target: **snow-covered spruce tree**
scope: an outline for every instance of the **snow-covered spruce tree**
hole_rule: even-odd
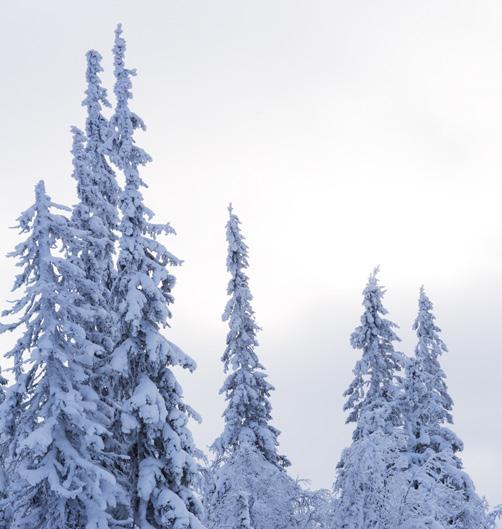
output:
[[[402,422],[399,407],[399,373],[405,365],[404,355],[394,350],[394,342],[399,340],[394,331],[396,325],[384,317],[388,312],[381,303],[385,290],[378,284],[377,275],[378,269],[374,270],[363,293],[364,312],[361,318],[361,325],[356,328],[351,337],[351,346],[362,351],[362,357],[356,364],[354,371],[355,378],[345,393],[347,399],[344,409],[349,412],[347,422],[355,423],[352,445],[344,451],[337,468],[337,478],[335,484],[335,504],[334,525],[335,529],[391,529],[389,522],[392,511],[389,486],[402,441],[399,429]]]
[[[72,220],[75,228],[85,233],[84,244],[74,257],[88,279],[95,283],[101,294],[101,300],[88,300],[96,304],[100,301],[100,309],[99,318],[88,332],[92,332],[94,341],[102,344],[107,352],[112,348],[113,342],[110,308],[111,291],[116,274],[113,258],[115,253],[116,231],[118,224],[118,199],[120,191],[114,173],[105,157],[107,135],[109,131],[108,121],[102,114],[103,107],[109,107],[106,91],[102,86],[99,75],[102,70],[100,53],[91,49],[86,55],[87,63],[86,75],[87,87],[82,104],[87,110],[85,129],[85,134],[77,128],[72,128],[73,140],[72,152],[73,158],[73,176],[77,182],[77,191],[79,202],[72,210]]]
[[[21,271],[14,282],[14,289],[24,288],[24,294],[4,315],[19,316],[15,322],[2,327],[2,331],[21,328],[24,332],[7,356],[13,359],[15,380],[0,408],[0,432],[3,440],[9,442],[7,504],[8,527],[15,529],[106,529],[113,526],[113,522],[106,509],[115,503],[117,489],[114,478],[97,463],[102,458],[103,438],[106,434],[105,418],[101,410],[100,400],[90,384],[92,365],[99,346],[87,339],[84,326],[96,317],[93,307],[85,303],[80,292],[96,288],[77,267],[61,255],[61,248],[66,251],[76,237],[74,228],[64,216],[51,212],[57,207],[46,194],[41,181],[36,187],[36,203],[18,218],[19,230],[28,237],[9,255],[16,258]]]
[[[95,284],[100,293],[99,299],[86,300],[100,309],[96,314],[96,319],[86,330],[92,340],[102,345],[103,354],[94,367],[95,386],[104,398],[111,392],[108,387],[107,359],[114,345],[114,325],[111,307],[111,292],[116,274],[114,263],[115,243],[117,238],[115,232],[118,226],[118,199],[120,191],[113,171],[105,158],[106,142],[109,131],[108,121],[102,114],[103,107],[110,107],[106,92],[101,83],[99,75],[103,70],[101,66],[101,56],[96,50],[89,50],[86,55],[86,86],[85,98],[82,103],[86,110],[85,134],[77,128],[72,128],[73,140],[72,152],[73,158],[73,176],[77,182],[77,191],[79,203],[73,207],[72,217],[73,225],[84,234],[83,240],[85,244],[71,254],[72,259],[83,271],[86,277]]]
[[[228,246],[227,269],[231,276],[227,291],[229,298],[222,319],[229,322],[229,331],[227,335],[226,346],[222,359],[226,373],[231,370],[220,392],[224,394],[228,403],[224,415],[224,430],[212,447],[218,458],[232,455],[242,442],[256,447],[270,463],[280,468],[286,467],[290,464],[286,457],[277,453],[279,431],[271,425],[271,414],[270,393],[274,388],[267,380],[266,375],[255,351],[257,344],[256,334],[259,329],[251,305],[252,298],[245,270],[248,266],[248,249],[240,230],[240,220],[229,205],[229,218],[226,228]]]
[[[86,97],[82,103],[87,112],[85,130],[85,137],[75,130],[74,155],[74,177],[77,181],[77,190],[80,203],[73,209],[73,219],[79,228],[90,232],[94,236],[90,241],[90,247],[85,249],[82,258],[87,276],[102,287],[105,301],[108,301],[116,274],[113,258],[116,238],[115,231],[118,226],[118,202],[120,191],[114,172],[106,160],[105,156],[107,136],[109,132],[108,120],[102,114],[103,107],[109,107],[106,91],[102,86],[99,75],[102,71],[100,54],[93,49],[86,53],[87,63],[86,78],[87,82]]]
[[[198,478],[197,452],[187,425],[189,418],[198,416],[183,402],[181,389],[172,370],[173,365],[195,370],[195,363],[176,346],[167,340],[160,332],[171,315],[169,307],[173,300],[171,292],[175,280],[166,267],[181,264],[156,238],[161,234],[174,232],[169,225],[150,223],[152,212],[145,207],[140,189],[143,184],[137,168],[151,160],[145,151],[135,145],[133,134],[136,128],[145,128],[140,118],[128,108],[131,97],[131,77],[135,72],[124,67],[125,44],[120,24],[115,33],[114,61],[116,108],[110,122],[109,151],[112,161],[125,175],[125,186],[119,202],[123,217],[119,226],[120,248],[118,259],[118,275],[114,288],[115,310],[118,316],[118,342],[112,357],[111,366],[117,373],[117,394],[122,403],[122,412],[115,433],[123,442],[130,460],[128,471],[131,514],[138,529],[200,529],[201,508],[194,492],[195,483]]]
[[[221,391],[226,396],[227,407],[224,413],[224,431],[214,443],[212,449],[216,457],[211,470],[213,482],[206,494],[207,524],[211,529],[233,529],[242,523],[243,498],[246,498],[250,524],[253,529],[291,529],[296,527],[294,507],[299,488],[284,470],[289,461],[277,451],[279,432],[271,424],[271,406],[269,398],[273,387],[267,382],[265,373],[255,351],[257,344],[256,334],[259,329],[251,305],[252,296],[245,271],[248,266],[248,249],[240,230],[240,222],[230,206],[226,232],[228,244],[227,268],[231,276],[227,291],[230,296],[222,318],[230,324],[223,359],[225,372],[230,371]]]
[[[406,440],[406,449],[399,461],[402,473],[397,474],[395,487],[399,494],[399,517],[396,521],[396,527],[401,525],[417,527],[427,527],[426,522],[435,521],[442,527],[461,529],[488,527],[489,522],[484,503],[476,494],[472,481],[463,470],[459,455],[464,443],[445,425],[452,422],[453,402],[449,394],[445,380],[446,376],[440,365],[439,358],[448,349],[439,335],[441,331],[435,322],[432,304],[422,287],[420,291],[418,315],[413,326],[418,338],[415,355],[408,363],[404,382],[403,411]]]

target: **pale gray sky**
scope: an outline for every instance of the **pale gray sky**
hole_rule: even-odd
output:
[[[293,473],[311,479],[313,486],[330,487],[341,449],[350,442],[351,427],[344,426],[342,393],[351,379],[351,370],[358,357],[347,341],[361,313],[361,291],[372,268],[380,263],[390,317],[401,325],[402,347],[409,354],[415,345],[411,329],[420,284],[425,283],[450,350],[443,363],[455,403],[455,430],[465,442],[464,462],[478,489],[492,503],[502,502],[501,404],[502,362],[500,331],[502,324],[502,216],[500,210],[502,157],[502,2],[481,0],[367,1],[228,0],[88,1],[23,0],[2,3],[0,21],[0,97],[3,107],[0,146],[3,185],[0,197],[0,252],[7,253],[18,239],[7,227],[32,200],[33,183],[43,177],[54,200],[70,204],[76,202],[71,170],[69,125],[83,123],[84,53],[92,46],[103,53],[109,88],[113,31],[117,21],[124,23],[129,65],[139,69],[134,85],[134,109],[145,119],[149,130],[137,140],[155,159],[143,174],[150,187],[144,194],[160,220],[169,220],[179,232],[169,245],[186,263],[179,271],[171,337],[196,359],[200,367],[195,375],[181,375],[187,399],[203,416],[204,424],[193,428],[200,447],[208,446],[221,429],[224,404],[218,392],[223,380],[220,359],[227,330],[220,320],[226,298],[225,239],[226,204],[232,199],[251,248],[251,281],[258,321],[263,328],[259,353],[276,388],[273,398],[275,424],[282,430],[281,449],[293,462]],[[14,264],[0,258],[0,298],[9,298]],[[12,343],[12,337],[0,338],[3,350]]]

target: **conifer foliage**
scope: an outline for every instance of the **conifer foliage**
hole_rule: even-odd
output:
[[[182,401],[182,391],[172,370],[173,365],[195,370],[195,363],[175,345],[167,340],[161,332],[171,315],[169,307],[173,300],[171,292],[175,278],[168,272],[167,267],[179,265],[180,261],[157,240],[158,235],[174,233],[169,224],[154,224],[149,221],[153,213],[145,207],[140,189],[143,183],[139,175],[139,167],[150,161],[150,157],[134,143],[133,134],[137,128],[145,128],[142,120],[128,108],[131,97],[131,77],[135,72],[124,67],[125,43],[120,25],[116,31],[114,52],[116,109],[110,121],[109,153],[113,161],[125,176],[125,186],[119,201],[122,217],[119,228],[120,248],[118,259],[118,273],[113,293],[117,318],[118,341],[110,364],[117,373],[116,394],[122,405],[118,436],[123,438],[124,451],[130,458],[128,472],[132,516],[137,527],[144,529],[173,527],[187,529],[199,528],[200,505],[193,490],[198,468],[195,458],[197,454],[187,424],[189,418],[198,416]]]
[[[11,447],[6,464],[10,476],[7,501],[11,527],[22,529],[34,527],[56,529],[84,527],[91,529],[108,529],[111,521],[106,509],[115,503],[115,478],[96,463],[101,454],[106,429],[98,395],[93,390],[90,383],[94,355],[98,352],[100,346],[88,340],[84,327],[75,322],[88,322],[96,317],[93,307],[87,304],[79,292],[95,288],[85,277],[84,272],[60,254],[75,244],[77,236],[70,222],[63,216],[51,210],[58,208],[46,194],[44,185],[41,181],[36,187],[36,203],[18,218],[18,227],[27,237],[12,253],[21,268],[14,285],[15,289],[24,288],[24,294],[5,315],[21,315],[16,322],[2,330],[26,329],[9,355],[14,361],[16,379],[0,409],[2,436],[7,436]]]
[[[406,492],[401,496],[400,515],[399,523],[422,522],[433,520],[442,526],[463,529],[487,526],[485,507],[476,493],[471,480],[463,470],[459,454],[464,444],[446,425],[452,422],[453,403],[445,382],[446,376],[439,363],[440,356],[448,350],[440,335],[441,329],[436,325],[432,304],[422,287],[419,294],[418,314],[413,326],[418,338],[415,355],[408,363],[404,383],[404,402],[403,411],[406,440],[406,452],[399,466],[405,470],[399,477],[396,488]]]
[[[256,335],[259,330],[251,305],[252,297],[246,272],[248,265],[248,249],[240,229],[240,221],[230,205],[226,233],[228,246],[227,269],[230,275],[227,291],[229,298],[222,317],[229,325],[225,349],[222,359],[225,371],[229,373],[220,392],[226,395],[227,405],[224,415],[224,431],[211,447],[217,457],[210,470],[212,480],[208,487],[205,501],[208,514],[207,525],[209,529],[294,529],[301,526],[296,517],[296,501],[300,493],[299,488],[283,469],[290,464],[286,457],[278,454],[278,430],[271,425],[271,412],[270,393],[273,389],[266,379],[266,375],[255,350],[258,345]]]
[[[110,107],[106,90],[102,87],[99,75],[102,71],[100,53],[92,49],[86,54],[87,64],[86,77],[87,83],[86,96],[82,104],[86,109],[86,118],[85,135],[74,128],[74,177],[77,181],[77,191],[80,201],[73,211],[73,217],[78,227],[92,233],[91,245],[83,255],[87,275],[96,283],[103,286],[104,293],[108,299],[116,274],[113,260],[116,237],[115,231],[118,226],[118,213],[117,206],[120,191],[115,174],[105,156],[105,148],[109,130],[108,120],[102,113],[103,108]]]
[[[346,422],[354,422],[356,426],[353,435],[353,444],[343,452],[338,468],[335,490],[336,498],[334,519],[336,529],[361,529],[390,527],[389,522],[393,513],[390,484],[395,468],[395,462],[402,444],[401,419],[398,399],[400,384],[399,374],[405,363],[404,356],[394,349],[394,342],[399,340],[394,330],[397,326],[385,317],[387,312],[383,305],[384,290],[378,283],[377,277],[378,269],[374,270],[363,293],[364,312],[361,318],[361,325],[356,328],[351,337],[351,346],[362,351],[362,356],[354,368],[354,379],[345,393],[347,399],[344,409],[350,413]]]
[[[272,425],[271,386],[257,353],[259,327],[255,319],[248,275],[248,250],[239,219],[230,205],[226,226],[228,287],[223,319],[229,326],[222,360],[226,379],[220,391],[226,401],[223,430],[211,447],[214,458],[204,469],[189,428],[190,419],[201,420],[185,401],[174,369],[196,370],[195,361],[164,336],[171,317],[175,279],[170,271],[182,263],[159,239],[175,233],[171,225],[153,223],[154,214],[144,203],[141,169],[152,159],[136,142],[136,133],[146,129],[143,120],[130,109],[134,71],[125,66],[126,44],[120,24],[116,30],[113,50],[115,106],[110,103],[100,78],[102,56],[93,49],[86,54],[85,127],[72,127],[73,174],[79,202],[72,209],[53,203],[42,180],[35,186],[35,203],[19,216],[17,226],[23,239],[10,254],[20,270],[12,288],[21,295],[2,315],[0,333],[13,332],[18,340],[6,355],[11,376],[0,373],[0,529],[205,529],[255,529],[495,529],[502,506],[490,513],[461,464],[462,440],[451,430],[453,404],[440,361],[447,349],[433,315],[433,306],[424,289],[420,290],[418,315],[413,326],[418,340],[412,359],[394,349],[399,338],[383,304],[385,291],[378,281],[378,268],[371,274],[363,294],[363,315],[351,338],[351,346],[362,353],[353,370],[354,378],[344,394],[347,422],[354,425],[352,444],[342,452],[333,492],[306,490],[285,471],[291,462],[278,450],[279,431]]]
[[[422,459],[424,454],[430,449],[437,451],[447,447],[454,453],[462,449],[462,442],[443,425],[447,423],[452,423],[452,414],[453,402],[448,392],[445,380],[446,376],[440,365],[439,360],[442,354],[447,352],[447,348],[440,335],[441,330],[435,322],[435,317],[432,312],[433,306],[423,287],[421,287],[418,304],[419,310],[412,329],[416,331],[418,342],[415,349],[415,357],[408,362],[405,381],[405,420],[408,446],[410,450],[417,455],[417,460]]]
[[[231,276],[227,290],[229,297],[223,316],[223,321],[228,321],[229,331],[227,335],[226,346],[222,359],[226,373],[230,371],[221,390],[228,403],[224,415],[225,424],[223,433],[212,446],[220,458],[231,454],[242,444],[248,444],[257,448],[269,462],[278,467],[283,468],[289,465],[287,458],[278,454],[277,449],[279,431],[271,425],[271,415],[270,392],[275,388],[266,380],[266,375],[255,351],[258,344],[256,335],[259,330],[251,304],[252,296],[249,287],[249,281],[245,271],[248,267],[248,248],[240,229],[240,221],[230,205],[226,233],[228,245],[227,269]]]
[[[198,416],[183,402],[181,389],[172,370],[175,365],[194,371],[196,363],[162,335],[169,319],[174,279],[167,268],[181,264],[157,238],[174,232],[168,224],[151,223],[152,212],[144,205],[140,187],[144,185],[137,169],[151,159],[133,140],[134,130],[145,127],[140,118],[129,109],[132,71],[124,65],[125,43],[120,25],[116,32],[114,52],[116,106],[110,120],[101,111],[110,106],[99,78],[101,55],[92,49],[87,55],[86,123],[85,132],[73,127],[73,176],[77,183],[78,202],[69,218],[53,211],[58,208],[46,194],[43,182],[36,186],[36,204],[19,217],[19,229],[28,237],[12,252],[22,270],[15,280],[15,289],[25,289],[22,298],[3,314],[19,320],[1,327],[0,331],[24,331],[9,354],[15,379],[0,404],[0,449],[3,485],[0,497],[0,527],[11,529],[110,529],[120,527],[139,529],[200,529],[201,506],[194,491],[199,474],[198,453],[187,425],[189,418]],[[115,175],[122,173],[126,184],[120,190]],[[117,240],[120,249],[116,265],[114,256]]]
[[[349,411],[347,422],[357,423],[353,435],[354,441],[377,431],[388,432],[394,427],[400,425],[400,416],[396,396],[399,386],[398,372],[404,367],[405,361],[402,353],[395,351],[393,343],[399,340],[394,330],[398,326],[384,316],[388,313],[384,307],[382,301],[385,290],[378,283],[377,275],[378,267],[370,276],[366,287],[363,293],[363,300],[364,312],[361,318],[361,325],[356,328],[351,337],[351,347],[362,350],[362,357],[356,364],[354,371],[355,378],[345,393],[347,400],[343,410]]]

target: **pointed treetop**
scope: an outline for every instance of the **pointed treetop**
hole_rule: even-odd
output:
[[[87,280],[82,270],[66,258],[75,240],[79,240],[82,233],[64,216],[52,212],[58,206],[51,201],[42,179],[35,185],[35,204],[19,217],[18,226],[27,236],[11,253],[21,270],[14,283],[14,289],[23,289],[22,295],[4,315],[18,318],[0,331],[22,329],[22,335],[6,356],[13,359],[15,380],[0,411],[0,429],[3,439],[8,436],[12,454],[17,454],[9,463],[8,501],[13,511],[12,527],[32,525],[40,528],[69,527],[74,520],[83,520],[89,529],[108,529],[111,518],[105,510],[116,503],[114,480],[97,461],[102,458],[103,437],[106,433],[105,416],[97,395],[89,385],[94,357],[102,351],[99,345],[89,340],[83,325],[95,321],[95,307],[85,302],[85,292],[95,288],[94,282]],[[44,497],[44,502],[32,500]]]
[[[108,152],[108,144],[110,133],[109,121],[102,113],[103,107],[110,107],[106,90],[102,85],[99,74],[103,71],[101,64],[101,54],[95,50],[89,50],[86,55],[87,63],[86,76],[87,86],[82,104],[86,109],[85,133],[76,128],[72,128],[73,140],[72,148],[74,171],[73,176],[78,182],[77,190],[80,203],[76,208],[81,210],[76,215],[79,228],[88,230],[91,226],[95,236],[99,234],[99,245],[103,247],[98,253],[97,261],[103,269],[99,271],[94,270],[98,275],[105,269],[104,283],[110,286],[113,278],[113,259],[115,236],[114,231],[118,224],[117,204],[120,190],[114,172],[103,155]],[[88,253],[96,253],[95,249],[90,248]]]
[[[45,183],[43,179],[39,180],[35,186],[35,193],[37,201],[37,202],[45,197],[47,197],[45,187]]]
[[[75,126],[71,128],[72,135],[73,177],[77,183],[77,193],[79,201],[73,209],[72,220],[76,228],[87,234],[80,249],[73,253],[74,262],[83,269],[87,277],[103,287],[104,300],[108,300],[115,274],[114,258],[116,237],[115,233],[118,223],[117,204],[120,190],[116,180],[114,172],[105,158],[110,130],[108,119],[102,113],[103,107],[110,107],[106,90],[102,85],[99,75],[102,71],[100,53],[95,50],[89,50],[86,55],[87,64],[85,97],[81,104],[86,108],[85,133]]]
[[[108,125],[108,121],[102,114],[103,107],[111,107],[107,97],[107,91],[102,85],[99,75],[103,70],[101,63],[102,57],[100,53],[95,50],[89,50],[86,55],[87,66],[86,69],[86,79],[87,85],[85,93],[85,97],[81,104],[87,109],[86,125],[85,128],[87,139],[87,151],[94,151],[96,158],[98,153],[102,150],[104,141],[106,140]],[[96,159],[97,165],[104,165],[104,161]]]
[[[460,521],[459,527],[493,527],[485,524],[486,511],[482,501],[477,494],[470,478],[462,469],[462,463],[459,454],[463,449],[463,442],[447,425],[452,422],[451,412],[453,405],[446,383],[446,376],[440,365],[440,355],[448,350],[440,336],[440,329],[435,323],[435,317],[432,312],[433,306],[422,285],[418,301],[418,315],[413,326],[417,333],[418,341],[415,351],[415,356],[407,363],[402,395],[402,410],[407,447],[401,458],[405,480],[414,486],[408,489],[402,511],[402,519],[407,519],[413,524],[417,516],[431,513],[438,522],[440,527],[450,527]]]
[[[368,284],[368,285],[375,286],[378,284],[378,275],[380,271],[380,265],[376,265],[378,266],[375,266],[372,272],[369,277]]]
[[[281,469],[290,464],[287,458],[277,453],[279,431],[272,426],[270,394],[274,387],[266,380],[266,375],[255,350],[258,345],[256,335],[259,330],[251,304],[253,298],[248,284],[249,280],[245,270],[248,266],[248,249],[240,229],[238,218],[229,205],[229,219],[226,225],[226,232],[228,245],[227,268],[230,275],[227,291],[229,298],[223,314],[223,320],[229,324],[225,350],[222,357],[225,373],[230,372],[220,392],[226,395],[227,407],[224,413],[225,425],[224,431],[212,446],[219,458],[232,457],[240,447],[247,446],[254,447],[271,463]]]
[[[397,325],[384,317],[388,312],[383,305],[382,300],[386,290],[379,284],[377,275],[380,268],[376,267],[370,276],[367,284],[363,292],[363,301],[364,311],[360,320],[361,324],[355,329],[351,336],[351,344],[353,348],[362,350],[362,358],[357,362],[353,371],[355,376],[354,380],[344,394],[348,398],[343,409],[350,412],[346,422],[358,423],[353,435],[354,441],[377,430],[389,431],[400,423],[400,414],[398,409],[397,394],[398,379],[397,374],[405,365],[404,355],[394,349],[393,342],[401,341],[394,331]]]
[[[126,45],[122,35],[122,26],[118,24],[113,48],[116,104],[110,123],[106,148],[111,160],[124,173],[125,183],[119,202],[122,218],[119,226],[120,249],[117,261],[117,278],[114,283],[112,300],[116,317],[116,344],[110,362],[122,404],[120,419],[114,426],[115,435],[126,448],[123,453],[133,453],[138,455],[124,463],[124,474],[128,480],[127,488],[133,499],[131,518],[136,526],[146,529],[158,529],[172,527],[187,529],[202,529],[200,522],[201,510],[194,491],[198,467],[196,460],[199,454],[187,425],[190,418],[197,418],[196,413],[184,402],[182,390],[171,367],[181,366],[192,371],[196,366],[195,362],[178,347],[164,337],[163,330],[171,316],[170,307],[174,300],[172,295],[175,279],[168,268],[182,263],[157,238],[162,234],[168,234],[174,231],[169,224],[152,223],[154,213],[146,207],[139,187],[145,185],[139,174],[140,166],[151,160],[147,153],[135,143],[134,130],[145,128],[143,121],[129,107],[132,91],[131,77],[136,72],[125,67],[124,57]]]
[[[439,335],[441,328],[435,322],[435,317],[432,311],[434,307],[431,301],[427,295],[423,285],[420,289],[418,303],[419,309],[417,317],[413,325],[413,330],[415,330],[419,339],[416,350],[417,357],[429,354],[436,358],[447,351],[447,347]]]
[[[37,211],[47,209],[47,210],[52,207],[58,210],[69,212],[72,209],[64,205],[53,202],[50,196],[47,194],[44,180],[39,180],[35,187],[35,196],[36,202],[35,202]],[[60,219],[60,224],[63,224],[64,218],[55,214],[52,219]]]
[[[86,70],[86,77],[87,85],[86,96],[82,102],[82,106],[90,106],[94,104],[100,104],[106,107],[111,107],[110,103],[107,98],[107,90],[102,85],[99,74],[104,71],[101,65],[102,56],[98,51],[91,49],[86,54],[87,67]]]
[[[126,97],[124,99],[132,99],[132,91],[131,93],[132,84],[129,77],[137,75],[136,69],[127,69],[125,66],[126,41],[122,35],[123,33],[122,25],[118,23],[115,33],[115,37],[113,50],[112,50],[114,58],[114,72],[116,77],[115,92],[116,96]],[[117,104],[121,103],[117,100]]]
[[[116,99],[116,105],[114,113],[110,120],[110,130],[107,142],[107,151],[110,155],[113,162],[124,171],[126,178],[126,185],[130,185],[137,189],[145,184],[138,175],[137,167],[151,161],[151,157],[142,149],[136,146],[133,136],[136,129],[146,130],[145,123],[137,114],[130,110],[128,101],[133,98],[131,77],[136,75],[136,70],[126,68],[124,59],[126,47],[126,42],[122,35],[122,27],[119,23],[115,32],[115,40],[113,49],[115,82],[114,87],[114,92]]]
[[[448,348],[440,336],[441,329],[436,325],[433,311],[433,305],[422,286],[420,290],[418,305],[418,314],[412,328],[417,332],[418,341],[415,350],[415,357],[410,361],[406,371],[405,385],[406,389],[406,412],[407,420],[416,438],[420,439],[424,433],[451,437],[456,450],[461,447],[461,442],[452,434],[447,432],[442,428],[443,424],[452,422],[451,410],[453,409],[453,402],[450,396],[445,382],[446,376],[439,363],[439,358]]]

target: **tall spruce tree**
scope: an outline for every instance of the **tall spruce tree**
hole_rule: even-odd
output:
[[[271,406],[269,398],[273,388],[266,379],[266,375],[255,351],[258,344],[256,337],[258,329],[251,304],[252,298],[245,270],[248,266],[248,249],[240,229],[240,221],[229,205],[229,219],[226,226],[226,233],[228,245],[227,268],[231,276],[227,291],[229,298],[222,318],[230,324],[223,359],[225,372],[230,371],[221,390],[226,396],[227,407],[224,413],[224,430],[212,447],[216,457],[211,469],[213,481],[207,491],[205,502],[208,514],[207,524],[210,529],[234,529],[238,527],[251,527],[255,529],[293,529],[298,526],[295,516],[296,500],[300,493],[299,488],[283,469],[290,463],[285,456],[279,455],[277,448],[279,431],[271,425]]]
[[[14,289],[24,288],[24,294],[4,315],[18,316],[17,321],[2,327],[2,331],[24,329],[23,333],[7,356],[13,358],[15,379],[0,408],[0,430],[3,440],[9,442],[7,502],[8,527],[19,529],[37,528],[45,529],[106,529],[114,525],[106,509],[116,502],[116,484],[114,478],[99,465],[103,449],[103,438],[106,434],[106,419],[102,411],[99,397],[90,384],[94,357],[100,346],[88,340],[84,326],[95,318],[95,311],[80,292],[95,291],[95,285],[86,279],[80,268],[74,265],[62,255],[80,236],[65,217],[51,211],[61,207],[51,202],[45,191],[44,183],[36,185],[36,203],[18,218],[19,230],[28,237],[9,255],[16,258],[21,271],[14,282]]]
[[[154,224],[149,221],[153,213],[145,207],[140,189],[144,184],[139,175],[139,167],[150,161],[150,157],[133,141],[134,130],[144,127],[143,121],[129,109],[133,71],[125,68],[124,57],[126,47],[120,24],[115,32],[114,61],[116,107],[110,122],[108,151],[114,164],[125,174],[125,186],[119,202],[123,218],[119,226],[120,246],[118,261],[118,275],[114,288],[115,310],[118,316],[118,343],[110,363],[117,373],[117,394],[122,402],[121,418],[115,433],[121,439],[130,461],[128,471],[131,514],[138,529],[200,529],[201,507],[194,491],[195,482],[198,477],[197,452],[187,425],[189,418],[198,416],[183,401],[181,388],[172,370],[173,365],[195,370],[195,362],[162,335],[161,328],[166,326],[171,314],[168,306],[174,301],[171,292],[175,280],[166,267],[181,264],[157,239],[158,235],[174,233],[168,224]]]
[[[220,392],[224,394],[228,403],[224,415],[225,424],[223,432],[213,445],[213,449],[219,458],[232,455],[242,442],[257,448],[269,462],[280,468],[287,467],[290,463],[286,457],[277,453],[279,431],[271,425],[271,406],[269,398],[273,387],[267,380],[266,375],[255,351],[258,344],[256,334],[260,329],[255,320],[254,312],[251,306],[252,296],[249,287],[249,281],[245,271],[248,266],[248,249],[240,229],[240,221],[230,205],[226,233],[228,245],[227,269],[231,276],[228,285],[227,292],[230,297],[227,303],[222,319],[229,322],[229,331],[227,335],[226,346],[222,359],[225,371],[230,371]]]
[[[109,298],[116,274],[113,258],[117,238],[115,232],[118,226],[118,202],[120,191],[114,172],[105,157],[108,135],[110,130],[108,120],[102,114],[103,107],[110,107],[106,91],[102,86],[99,75],[103,70],[101,66],[101,56],[96,50],[89,50],[86,55],[87,60],[86,79],[87,83],[86,96],[82,103],[86,110],[85,137],[75,130],[74,155],[74,177],[77,181],[77,190],[80,202],[73,210],[73,218],[78,227],[89,231],[93,236],[90,240],[90,247],[85,249],[82,258],[87,276],[96,283],[102,286],[106,302]]]
[[[347,422],[356,424],[353,434],[353,444],[343,452],[337,471],[335,486],[336,495],[334,525],[338,529],[391,529],[390,522],[392,511],[389,486],[402,441],[399,429],[402,423],[399,405],[399,393],[400,381],[398,373],[405,365],[404,355],[394,349],[394,342],[399,340],[394,330],[397,326],[385,317],[387,313],[382,301],[385,290],[378,284],[377,274],[378,268],[374,270],[363,293],[364,312],[361,318],[361,325],[356,328],[351,337],[351,346],[362,351],[362,357],[356,364],[354,371],[355,378],[345,393],[347,400],[343,409],[349,412]]]
[[[406,439],[406,451],[401,460],[402,473],[397,476],[396,488],[400,496],[399,519],[396,523],[408,528],[412,522],[414,527],[427,527],[427,523],[434,521],[444,527],[459,529],[488,527],[489,522],[484,504],[476,494],[472,481],[463,470],[459,455],[464,443],[445,425],[452,423],[452,401],[445,382],[446,376],[440,365],[439,358],[448,349],[440,336],[441,329],[436,325],[432,304],[422,287],[419,294],[418,315],[413,326],[418,338],[414,358],[409,361],[404,382],[403,411]]]
[[[74,127],[72,128],[73,140],[72,150],[73,160],[73,176],[77,183],[78,204],[73,207],[72,220],[74,227],[84,233],[83,240],[85,244],[71,250],[72,261],[83,270],[86,277],[95,284],[100,297],[86,300],[97,308],[96,319],[87,326],[86,331],[93,341],[102,345],[103,353],[94,366],[94,384],[104,398],[110,394],[107,360],[114,346],[114,316],[111,306],[111,293],[116,275],[114,262],[115,244],[117,237],[115,232],[118,226],[118,199],[120,190],[114,173],[105,156],[107,136],[109,132],[109,123],[102,113],[103,108],[110,107],[106,91],[102,86],[99,75],[103,70],[101,66],[101,56],[96,50],[89,50],[86,55],[86,85],[85,97],[82,104],[86,109],[85,133]]]

